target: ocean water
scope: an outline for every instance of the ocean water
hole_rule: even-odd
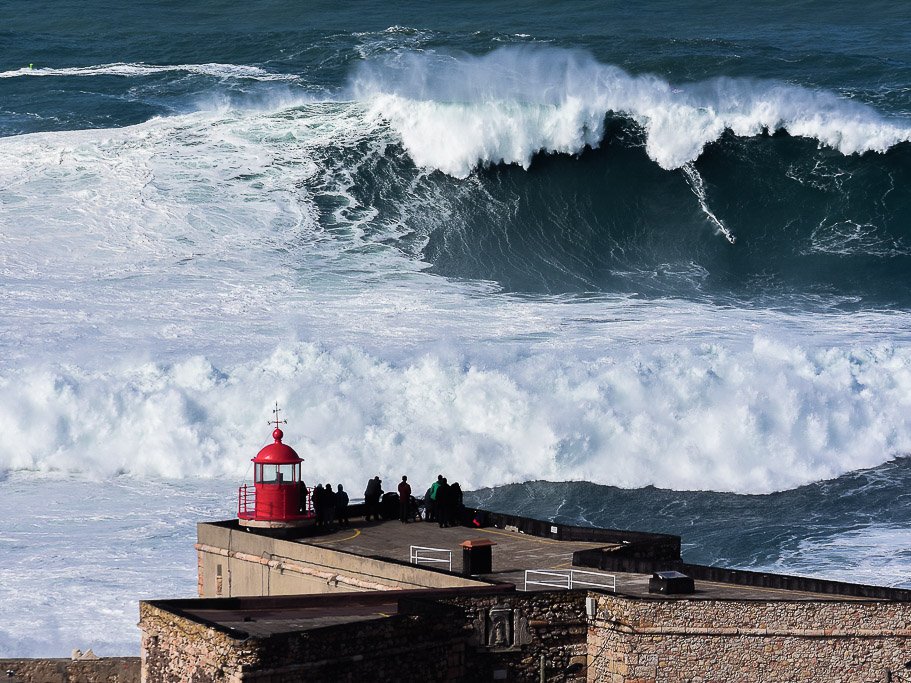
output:
[[[309,481],[343,482],[354,493],[370,475],[430,482],[441,471],[468,490],[471,503],[565,522],[680,533],[687,560],[907,587],[911,585],[911,345],[911,10],[896,2],[711,3],[699,0],[661,0],[643,5],[608,2],[293,3],[4,1],[0,30],[0,496],[9,515],[0,538],[0,656],[67,655],[75,647],[112,655],[138,651],[137,600],[194,595],[194,522],[233,515],[235,487],[249,475],[249,460],[269,438],[270,407],[278,400]]]

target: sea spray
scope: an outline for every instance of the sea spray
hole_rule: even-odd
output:
[[[911,122],[886,118],[869,106],[828,93],[777,82],[752,79],[717,78],[700,82],[672,84],[653,74],[632,75],[615,65],[599,63],[587,52],[538,46],[507,46],[481,56],[442,52],[400,52],[366,61],[354,71],[350,87],[353,97],[370,105],[372,114],[389,119],[416,163],[462,178],[478,166],[512,162],[527,168],[536,152],[576,153],[600,143],[606,115],[626,115],[645,129],[647,155],[665,169],[676,169],[699,158],[704,148],[728,130],[743,138],[783,130],[794,136],[807,137],[847,154],[886,150],[911,138]]]
[[[911,450],[911,430],[904,419],[911,405],[911,354],[897,348],[808,350],[757,337],[751,349],[739,354],[713,344],[697,349],[598,356],[582,366],[543,354],[500,360],[496,369],[447,363],[428,355],[398,366],[352,349],[329,350],[310,344],[281,348],[263,361],[218,369],[200,357],[169,366],[151,365],[108,372],[65,370],[7,372],[0,383],[0,428],[7,436],[0,448],[0,465],[5,470],[63,471],[102,478],[125,472],[140,477],[243,477],[250,457],[268,437],[266,407],[278,399],[289,415],[288,439],[307,461],[308,476],[349,482],[361,479],[366,471],[406,471],[418,480],[428,480],[444,468],[468,489],[536,478],[591,481],[606,484],[763,493],[828,478],[861,467],[870,467]]]
[[[132,78],[175,72],[211,76],[224,79],[281,80],[298,80],[298,76],[290,74],[271,73],[259,67],[230,64],[186,64],[164,65],[137,63],[121,63],[117,63],[77,67],[56,68],[52,67],[26,67],[14,70],[0,71],[0,78],[35,77],[79,77],[116,76]]]

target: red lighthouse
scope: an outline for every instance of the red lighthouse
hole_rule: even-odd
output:
[[[280,411],[277,402],[274,411],[275,419],[268,423],[276,425],[272,434],[274,442],[263,447],[252,461],[254,465],[254,488],[252,492],[245,483],[238,491],[238,520],[241,525],[251,527],[282,528],[302,525],[312,516],[309,509],[309,493],[301,479],[300,465],[303,461],[291,447],[282,443],[283,433],[279,425],[288,421],[277,419]]]

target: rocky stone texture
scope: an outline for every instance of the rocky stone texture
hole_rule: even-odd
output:
[[[802,601],[768,601],[645,600],[600,595],[588,632],[589,680],[616,683],[718,683],[732,681],[792,682],[807,681],[882,682],[906,674],[905,663],[911,661],[911,603],[892,603],[869,601],[824,602]]]
[[[198,623],[147,603],[141,603],[142,655],[142,681],[193,681],[197,683],[256,681],[287,683],[294,681],[361,681],[365,680],[466,681],[489,680],[501,675],[512,681],[539,681],[542,662],[547,681],[585,681],[586,636],[587,628],[584,613],[584,594],[560,592],[440,600],[411,598],[401,600],[399,615],[311,630],[277,634],[266,638],[242,638],[210,625]]]
[[[196,622],[147,603],[140,605],[143,640],[142,672],[144,681],[267,682],[394,680],[445,681],[540,681],[542,666],[546,681],[606,681],[610,683],[692,683],[836,681],[859,683],[904,680],[911,657],[911,603],[868,601],[741,601],[670,599],[640,599],[577,591],[402,597],[396,616],[256,638]],[[586,598],[593,599],[593,616],[586,615]]]
[[[587,645],[587,625],[585,613],[585,593],[554,590],[553,592],[513,593],[498,596],[450,598],[435,600],[403,600],[399,608],[404,611],[424,611],[431,616],[435,610],[451,612],[447,618],[455,622],[461,620],[468,627],[467,656],[463,680],[472,681],[490,680],[505,675],[509,681],[540,681],[542,667],[546,681],[582,681],[586,679]]]
[[[86,660],[58,659],[0,659],[0,679],[12,683],[138,683],[140,679],[140,657],[115,657]]]

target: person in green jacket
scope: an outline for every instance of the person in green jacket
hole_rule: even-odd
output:
[[[443,480],[443,476],[440,474],[435,482],[433,483],[428,491],[426,503],[427,513],[427,521],[437,521],[438,509],[436,501],[437,492]]]

